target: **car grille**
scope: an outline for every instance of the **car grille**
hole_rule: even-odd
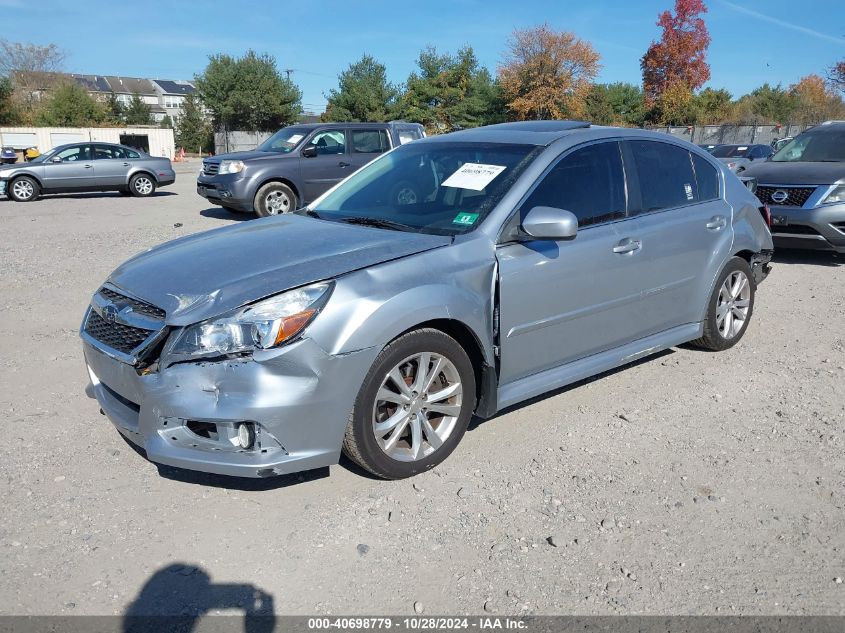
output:
[[[217,174],[219,170],[219,163],[213,162],[203,162],[203,174],[208,176],[212,176]]]
[[[134,327],[120,323],[107,321],[92,309],[89,313],[85,326],[85,332],[93,338],[111,348],[125,354],[129,354],[145,341],[154,331]]]
[[[758,185],[756,189],[756,194],[759,200],[765,204],[780,206],[802,207],[814,192],[817,187],[797,187]],[[774,201],[771,196],[777,190],[782,190],[788,193],[786,200],[779,202]]]
[[[121,294],[103,286],[97,293],[119,306],[130,305],[134,313],[143,315],[158,320],[164,320],[166,313],[164,310],[146,303]]]

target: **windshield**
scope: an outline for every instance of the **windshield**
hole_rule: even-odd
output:
[[[720,158],[743,157],[747,157],[751,149],[751,146],[729,145],[722,145],[712,149],[711,154],[715,157]]]
[[[39,163],[49,159],[56,154],[60,147],[56,147],[34,158],[29,160],[30,163]]]
[[[257,149],[264,152],[291,153],[308,133],[307,129],[296,127],[287,127],[278,131],[272,136],[261,144]]]
[[[780,149],[769,159],[775,162],[845,162],[845,130],[819,129],[810,132],[806,132],[796,137]]]
[[[453,235],[470,231],[480,224],[542,148],[526,145],[479,143],[431,142],[404,145],[376,160],[352,176],[336,189],[303,211],[324,219],[374,225],[393,229],[445,235]]]

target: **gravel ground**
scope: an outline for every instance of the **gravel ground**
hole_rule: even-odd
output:
[[[246,219],[209,206],[192,191],[196,162],[181,166],[177,183],[147,201],[106,194],[56,196],[26,205],[0,200],[0,404],[5,439],[0,446],[0,614],[120,614],[126,612],[180,613],[250,606],[255,595],[279,614],[449,613],[544,614],[845,614],[845,458],[842,451],[845,432],[845,258],[808,254],[783,255],[757,294],[757,310],[744,340],[731,351],[715,354],[680,348],[557,392],[473,426],[446,464],[413,480],[385,482],[369,478],[348,463],[277,480],[235,480],[155,467],[126,444],[84,393],[87,382],[76,329],[91,294],[114,267],[134,253],[168,239]]]

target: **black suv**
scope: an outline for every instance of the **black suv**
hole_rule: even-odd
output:
[[[197,193],[212,202],[234,211],[253,212],[262,217],[290,212],[314,200],[331,187],[391,148],[424,137],[424,128],[419,124],[397,121],[386,123],[347,123],[301,124],[283,128],[253,151],[228,153],[205,159],[197,183]],[[404,190],[398,182],[395,197],[416,203],[417,191]]]

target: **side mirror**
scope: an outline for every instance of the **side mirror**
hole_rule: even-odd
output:
[[[56,156],[58,157],[53,157],[51,160],[52,163],[59,163],[63,162],[61,157]]]
[[[537,239],[554,240],[562,240],[571,239],[576,236],[578,227],[578,220],[574,213],[562,209],[543,206],[538,206],[532,208],[526,215],[521,225],[524,232]]]
[[[316,147],[312,145],[309,145],[302,149],[301,156],[307,158],[312,158],[318,155]]]

